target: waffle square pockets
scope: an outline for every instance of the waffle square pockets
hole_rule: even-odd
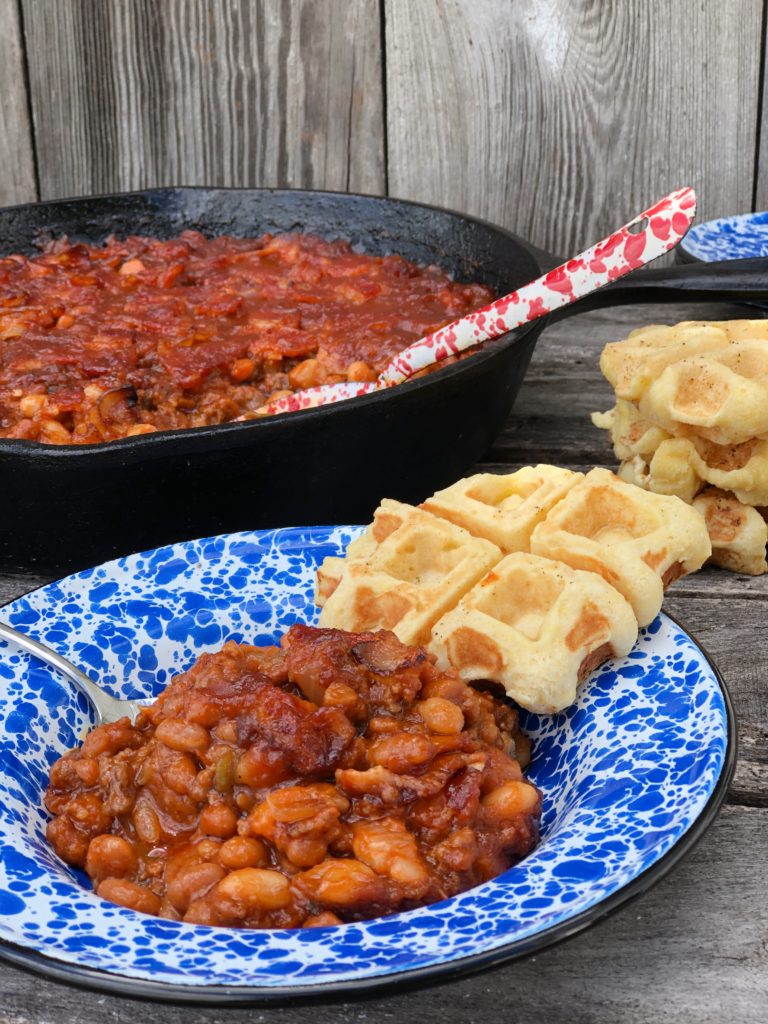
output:
[[[376,538],[377,519],[363,536],[356,552],[350,550],[340,581],[325,602],[319,620],[320,625],[356,631],[391,629],[404,644],[425,644],[429,639],[432,625],[445,611],[453,606],[503,555],[497,546],[425,511],[396,503],[397,509],[386,508],[383,501],[384,515],[394,512],[400,523],[379,542]]]
[[[691,505],[705,517],[712,545],[712,563],[733,571],[759,575],[768,570],[761,539],[765,532],[763,511],[768,504],[768,320],[735,320],[706,323],[687,322],[667,327],[639,328],[622,341],[606,345],[600,365],[616,392],[616,404],[610,412],[593,414],[593,424],[610,432],[615,454],[622,461],[618,473],[621,479],[658,494],[675,495]]]
[[[665,368],[683,358],[721,349],[729,344],[729,334],[724,323],[688,321],[672,326],[652,325],[635,329],[623,340],[605,345],[600,360],[600,370],[613,387],[618,398],[636,401]]]
[[[712,562],[726,569],[751,575],[760,575],[768,571],[765,555],[768,542],[768,525],[757,509],[743,504],[731,494],[716,488],[707,488],[693,500],[693,506],[704,518],[712,545]]]
[[[640,627],[649,624],[660,611],[665,587],[676,578],[699,569],[711,554],[711,546],[703,518],[679,498],[649,493],[624,482],[605,469],[592,469],[549,513],[543,523],[536,527],[531,538],[531,553],[566,563],[574,568],[598,574],[620,592],[632,605]]]
[[[347,564],[354,561],[365,561],[389,535],[402,525],[415,510],[412,506],[385,497],[375,512],[373,521],[366,529],[364,533],[349,544],[344,557],[330,556],[323,561],[316,574],[315,599],[316,606],[323,607],[340,582]]]
[[[536,465],[507,475],[479,474],[461,480],[427,499],[420,507],[462,527],[475,536],[484,538],[495,544],[505,553],[529,550],[531,533],[552,507],[582,478],[583,474],[548,465]]]
[[[727,321],[686,321],[673,325],[652,325],[635,329],[623,340],[607,344],[601,354],[600,369],[613,387],[618,398],[638,401],[649,386],[671,365],[681,360],[704,354],[723,351],[729,346],[749,342],[765,343],[768,339],[768,321],[744,320]]]
[[[684,437],[694,431],[697,436],[721,445],[737,444],[768,434],[768,346],[763,340],[733,344],[720,351],[683,359],[669,366],[648,386],[639,402],[640,413],[672,434]]]
[[[567,707],[575,698],[577,687],[592,670],[613,655],[625,656],[637,638],[637,623],[631,605],[611,586],[596,574],[572,569],[565,564],[529,554],[517,553],[507,556],[449,612],[435,623],[429,648],[442,668],[454,667],[465,680],[490,679],[504,684],[507,694],[527,709],[549,714]]]

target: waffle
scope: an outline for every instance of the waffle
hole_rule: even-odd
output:
[[[649,624],[660,611],[665,586],[680,576],[698,569],[711,554],[711,547],[703,521],[695,511],[678,498],[650,494],[621,480],[605,469],[593,469],[567,493],[533,532],[531,540],[531,553],[564,562],[574,568],[597,573],[624,595],[631,605],[641,626]]]
[[[756,509],[745,505],[732,495],[716,488],[708,488],[694,500],[693,506],[703,516],[712,544],[712,562],[726,569],[752,575],[759,575],[768,571],[765,555],[765,550],[768,543],[768,526],[763,517]]]
[[[501,477],[477,475],[435,494],[418,509],[385,498],[365,532],[349,546],[346,559],[326,559],[318,574],[318,602],[324,601],[319,625],[355,631],[390,629],[405,643],[427,645],[443,666],[455,666],[465,678],[486,678],[500,682],[523,707],[550,712],[571,703],[579,681],[611,654],[626,654],[634,642],[638,624],[648,624],[659,611],[665,586],[680,575],[698,569],[711,552],[702,516],[677,498],[643,492],[599,468],[584,476],[541,465]],[[505,553],[512,544],[530,545],[531,550]],[[638,455],[638,467],[648,467]]]
[[[724,350],[682,359],[666,367],[646,389],[638,402],[641,415],[670,433],[679,436],[696,436],[721,445],[737,444],[768,434],[768,346],[761,340],[728,345]]]
[[[341,557],[328,556],[321,564],[316,573],[314,599],[317,606],[322,608],[328,599],[335,590],[342,577],[345,565],[345,559]]]
[[[692,457],[697,453],[689,440],[680,438],[669,438],[662,441],[652,455],[648,467],[646,488],[655,493],[678,497],[690,504],[703,486],[703,479],[697,470],[696,460]]]
[[[741,503],[755,507],[768,505],[768,441],[755,439],[737,445],[721,446],[695,437],[688,439],[668,439],[660,443],[648,462],[641,456],[635,456],[623,462],[619,472],[621,478],[658,493],[675,494],[689,502],[707,484],[733,493]]]
[[[627,655],[637,638],[637,623],[630,605],[615,589],[594,573],[575,570],[562,563],[524,553],[509,554],[449,612],[435,624],[429,649],[442,668],[454,667],[465,680],[490,679],[503,683],[507,694],[527,709],[551,714],[573,703],[578,685],[593,669],[613,655]]]
[[[754,506],[768,505],[768,440],[751,439],[738,445],[722,446],[694,438],[691,442],[691,457],[694,467],[702,480],[718,488],[732,491],[742,503]]]
[[[618,399],[613,409],[603,413],[597,412],[591,414],[592,421],[595,426],[609,431],[615,454],[622,461],[639,456],[646,458],[652,456],[661,442],[670,436],[667,432],[642,417],[636,405],[624,399]]]
[[[731,445],[720,445],[696,436],[674,439],[674,445],[663,445],[672,435],[644,418],[635,404],[619,399],[613,409],[603,413],[593,413],[591,418],[595,426],[609,431],[616,456],[623,462],[618,474],[624,479],[660,493],[673,493],[689,501],[707,483],[724,490],[732,490],[743,503],[755,506],[768,504],[768,440],[755,438]],[[667,466],[668,458],[678,463],[684,455],[689,460],[689,470],[685,475],[685,488],[673,490],[664,482],[675,474]],[[691,472],[699,478],[696,490],[690,495],[692,487]]]
[[[471,534],[491,541],[505,553],[529,550],[531,532],[548,512],[583,475],[553,466],[539,465],[534,467],[526,467],[514,473],[505,475],[479,474],[464,479],[428,498],[421,507],[468,530]]]
[[[617,474],[624,481],[656,493],[679,496],[704,514],[712,534],[713,562],[724,567],[753,574],[768,571],[763,544],[764,531],[757,510],[768,507],[768,321],[742,320],[712,323],[685,323],[672,327],[652,327],[634,331],[625,340],[606,347],[600,365],[617,392],[616,404],[610,412],[593,414],[593,424],[610,432],[614,450],[621,463]]]
[[[600,368],[619,398],[637,401],[666,368],[682,359],[706,353],[713,353],[732,345],[744,342],[768,342],[768,320],[735,320],[715,322],[689,321],[670,326],[651,325],[634,330],[624,340],[606,345],[600,358]]]
[[[601,354],[600,367],[603,374],[613,387],[617,397],[636,401],[666,367],[685,357],[724,348],[730,340],[722,323],[683,322],[674,326],[653,325],[632,331],[625,340],[607,344]]]
[[[431,627],[438,618],[458,601],[503,555],[497,546],[423,510],[393,502],[382,502],[374,522],[362,536],[356,550],[351,550],[340,580],[322,608],[318,624],[357,632],[389,628],[405,644],[423,644],[429,640]]]
[[[375,512],[373,522],[366,528],[365,532],[349,544],[344,558],[329,555],[316,572],[315,602],[319,607],[323,607],[338,585],[348,562],[365,560],[373,554],[377,547],[416,510],[411,506],[385,497]]]

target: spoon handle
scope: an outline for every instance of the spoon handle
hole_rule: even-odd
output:
[[[684,237],[695,216],[696,198],[692,188],[683,188],[669,194],[607,237],[531,282],[485,307],[441,328],[411,345],[392,359],[379,376],[378,383],[387,387],[399,384],[414,374],[438,362],[528,323],[582,298],[666,253]]]
[[[53,650],[0,621],[0,638],[22,649],[60,672],[85,696],[96,712],[96,725],[106,724],[127,716],[133,720],[138,712],[140,705],[136,702],[116,699],[109,695],[73,664]]]
[[[687,187],[670,193],[604,239],[529,283],[483,308],[445,326],[417,341],[394,357],[374,382],[323,385],[291,394],[267,404],[258,412],[274,414],[311,408],[375,392],[398,384],[434,364],[569,305],[666,253],[684,237],[695,216],[696,198],[692,189]]]

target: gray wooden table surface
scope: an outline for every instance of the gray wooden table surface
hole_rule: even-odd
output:
[[[673,587],[664,605],[701,640],[721,668],[731,692],[739,719],[740,752],[736,776],[721,816],[688,858],[656,887],[597,926],[531,958],[458,980],[366,999],[245,1009],[186,1007],[136,1001],[78,990],[0,963],[0,1024],[128,1024],[139,1017],[148,1024],[272,1022],[306,1024],[413,1020],[425,1024],[452,1022],[541,1021],[553,1024],[659,1021],[669,1024],[764,1023],[768,1018],[768,733],[767,643],[768,577],[754,579],[708,570]],[[610,391],[596,368],[600,346],[642,323],[745,316],[743,308],[702,305],[633,307],[580,316],[549,328],[541,338],[514,413],[482,465],[497,470],[543,460],[577,468],[615,463],[603,435],[591,426],[587,413],[610,405]],[[0,600],[8,600],[46,581],[36,576],[0,577]]]

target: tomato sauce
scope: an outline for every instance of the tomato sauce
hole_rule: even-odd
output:
[[[188,230],[172,241],[135,237],[93,245],[57,240],[33,257],[14,255],[0,259],[0,435],[57,444],[92,443],[161,430],[201,426],[253,418],[267,401],[293,391],[327,382],[373,380],[392,356],[423,335],[492,301],[493,292],[483,285],[455,283],[438,268],[418,266],[398,256],[376,257],[357,253],[344,241],[327,242],[310,235],[264,235],[256,239],[212,238]]]

